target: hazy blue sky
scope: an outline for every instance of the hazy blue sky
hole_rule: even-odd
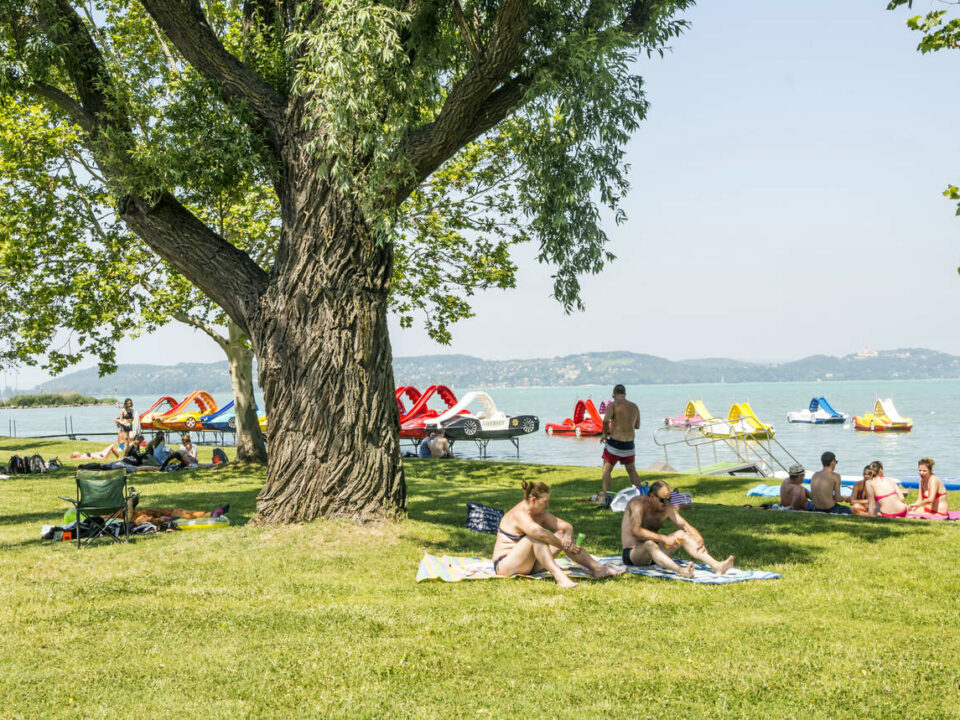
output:
[[[787,360],[814,353],[843,354],[861,349],[922,346],[960,354],[960,219],[941,193],[948,182],[960,184],[960,51],[921,56],[915,49],[920,36],[904,27],[905,18],[942,5],[920,0],[911,12],[885,12],[886,0],[705,0],[686,15],[692,25],[665,58],[641,61],[652,108],[628,149],[632,188],[624,205],[629,220],[623,225],[606,224],[617,261],[600,275],[583,281],[586,311],[567,317],[550,297],[550,270],[536,264],[532,247],[518,255],[521,268],[517,290],[484,294],[474,302],[478,317],[456,326],[452,346],[439,347],[418,330],[390,325],[395,356],[455,352],[490,358],[538,357],[607,350],[646,352],[674,359],[719,355],[754,360]],[[175,325],[151,337],[122,343],[120,362],[215,361],[224,356],[206,337]],[[46,377],[34,370],[21,370],[17,383],[25,388]]]

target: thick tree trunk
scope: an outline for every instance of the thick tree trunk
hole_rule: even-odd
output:
[[[258,498],[257,523],[290,523],[322,517],[347,517],[362,520],[396,516],[405,509],[406,492],[398,440],[391,353],[387,325],[387,301],[392,269],[392,248],[376,246],[358,209],[319,181],[315,165],[303,156],[286,168],[296,168],[298,176],[285,178],[287,192],[281,193],[284,229],[269,288],[261,299],[259,315],[252,325],[269,425],[270,455],[266,484]],[[306,144],[292,146],[307,155]]]
[[[240,462],[266,464],[267,456],[264,436],[259,426],[254,394],[253,375],[253,363],[254,353],[248,345],[247,336],[235,322],[228,320],[228,340],[225,346],[228,362],[235,406],[237,455],[236,459]]]

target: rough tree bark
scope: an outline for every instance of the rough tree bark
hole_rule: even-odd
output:
[[[294,522],[322,516],[346,516],[361,519],[396,514],[404,509],[406,493],[398,440],[398,422],[387,321],[387,305],[392,269],[392,248],[375,243],[358,209],[318,180],[316,160],[307,154],[305,141],[287,143],[282,199],[283,234],[271,282],[263,297],[253,336],[259,362],[260,385],[265,393],[271,442],[267,482],[258,498],[257,523]]]

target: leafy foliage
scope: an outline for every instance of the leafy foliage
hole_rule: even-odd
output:
[[[917,48],[922,54],[947,49],[955,50],[960,49],[960,15],[948,19],[948,11],[940,9],[921,16],[912,17],[907,20],[907,24],[910,29],[924,34]],[[948,199],[958,201],[956,215],[960,217],[960,188],[954,185],[948,185],[942,194]],[[913,0],[890,0],[887,9],[892,10],[905,5],[912,8]],[[960,8],[960,2],[943,2],[950,5]]]

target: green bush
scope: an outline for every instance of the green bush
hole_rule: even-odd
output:
[[[96,398],[69,391],[64,392],[16,395],[7,401],[0,404],[3,407],[15,407],[19,408],[30,407],[57,406],[66,406],[111,404],[116,401],[112,398]]]

